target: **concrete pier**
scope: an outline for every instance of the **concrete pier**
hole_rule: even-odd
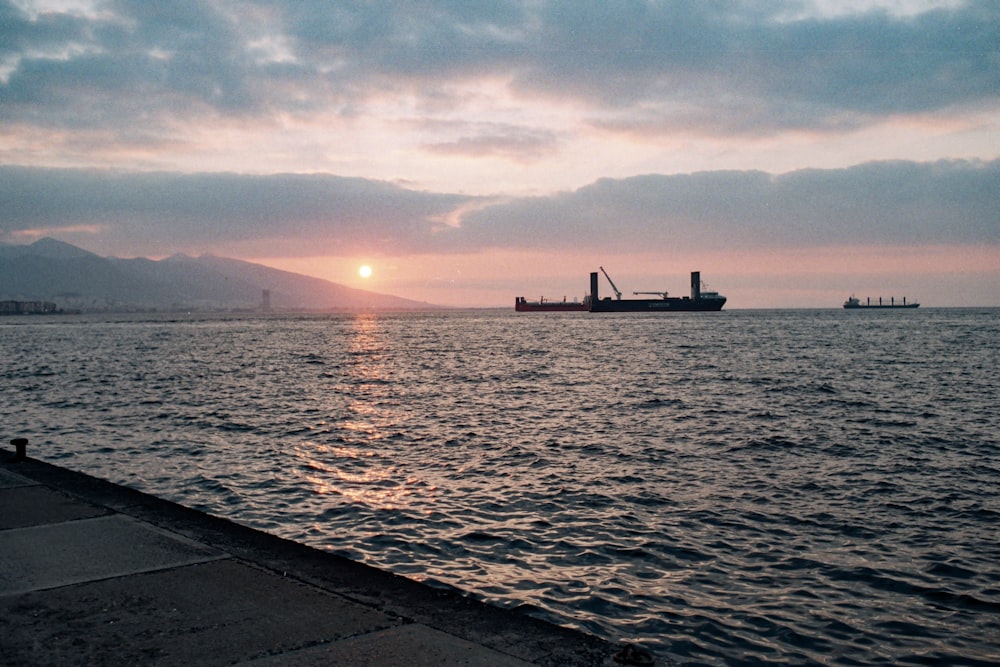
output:
[[[592,636],[466,598],[79,473],[0,450],[0,653],[4,665],[354,665],[381,665],[607,666],[630,662],[622,649]]]

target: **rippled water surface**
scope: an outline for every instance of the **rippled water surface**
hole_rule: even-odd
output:
[[[607,637],[635,641],[681,664],[728,664],[761,661],[789,664],[994,664],[1000,661],[1000,400],[1000,310],[921,309],[914,311],[737,311],[672,315],[560,313],[521,314],[499,311],[251,318],[5,318],[0,321],[3,433],[31,439],[30,455],[138,488],[306,543]]]

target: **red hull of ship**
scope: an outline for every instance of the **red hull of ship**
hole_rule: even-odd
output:
[[[529,302],[520,297],[515,300],[515,310],[519,312],[572,312],[581,311],[585,312],[590,310],[589,304],[577,302],[557,302],[539,301]]]

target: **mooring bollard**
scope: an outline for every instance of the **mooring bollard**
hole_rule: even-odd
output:
[[[29,441],[25,438],[15,438],[10,441],[11,444],[15,446],[15,461],[22,461],[26,459],[26,446]]]

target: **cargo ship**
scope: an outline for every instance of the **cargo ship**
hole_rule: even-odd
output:
[[[843,304],[843,309],[877,309],[884,308],[888,309],[895,308],[918,308],[920,304],[915,302],[907,303],[905,296],[901,303],[897,303],[894,297],[890,297],[889,303],[884,303],[882,297],[878,297],[878,303],[872,303],[871,298],[867,298],[866,303],[861,303],[859,298],[852,295]]]
[[[728,299],[714,291],[704,291],[699,271],[691,272],[691,296],[672,297],[666,292],[633,292],[633,295],[657,295],[657,298],[622,299],[622,294],[603,267],[599,267],[615,293],[615,297],[599,297],[598,273],[594,272],[590,274],[591,292],[590,312],[602,313],[611,312],[679,312],[720,311]]]
[[[516,297],[515,302],[515,310],[519,312],[557,312],[590,311],[590,306],[589,297],[582,302],[578,301],[567,301],[565,298],[561,301],[554,301],[548,300],[542,297],[537,301],[528,301],[523,297]]]

